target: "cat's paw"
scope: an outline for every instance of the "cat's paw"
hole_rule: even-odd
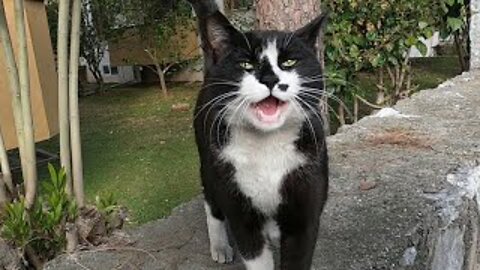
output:
[[[213,260],[218,263],[223,264],[227,264],[233,262],[233,256],[234,258],[233,249],[228,245],[223,245],[219,246],[211,247],[211,255]]]

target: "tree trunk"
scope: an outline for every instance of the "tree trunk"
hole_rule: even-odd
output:
[[[58,79],[59,111],[60,152],[60,160],[62,168],[64,168],[66,175],[66,192],[69,196],[73,196],[73,187],[71,169],[70,133],[69,121],[68,80],[68,44],[70,5],[70,1],[59,1],[58,27],[57,46]]]
[[[96,68],[91,65],[89,65],[89,69],[93,76],[97,84],[98,89],[97,92],[101,94],[103,94],[105,89],[104,88],[104,79],[102,73],[98,67],[98,65]]]
[[[354,94],[353,100],[354,98],[354,120],[353,118],[354,123],[357,123],[359,119],[359,101],[356,94],[355,96]]]
[[[25,158],[24,135],[24,122],[22,113],[21,98],[19,77],[13,49],[8,27],[6,19],[3,1],[0,1],[0,40],[2,44],[5,57],[6,66],[12,105],[13,113],[14,118],[19,151],[22,165],[26,164]],[[26,167],[22,166],[22,175],[25,176],[27,175]]]
[[[22,111],[24,123],[25,163],[21,167],[25,166],[27,175],[24,175],[25,193],[25,197],[27,208],[30,208],[34,204],[36,195],[37,185],[36,152],[35,147],[34,128],[31,110],[30,87],[30,79],[28,53],[26,30],[24,11],[24,0],[15,0],[14,4],[15,10],[15,17],[19,51],[18,60],[18,65],[20,86]]]
[[[150,49],[145,49],[144,51],[146,52],[152,61],[155,67],[155,69],[150,67],[151,66],[146,66],[148,67],[157,74],[158,77],[160,82],[160,89],[163,95],[163,97],[167,97],[168,95],[168,89],[166,83],[165,75],[167,71],[171,68],[171,64],[164,69],[162,68],[160,63],[157,57],[157,53],[156,49],[148,50]]]
[[[70,45],[70,63],[69,94],[70,116],[71,147],[72,153],[72,171],[74,192],[77,204],[81,208],[85,206],[84,186],[83,179],[83,168],[81,148],[80,125],[78,101],[78,74],[80,43],[81,2],[81,0],[74,0],[72,7],[72,27]]]
[[[255,0],[257,24],[257,28],[262,29],[294,31],[305,25],[315,18],[320,14],[320,1],[316,0],[285,0],[281,1],[261,0]],[[330,134],[329,116],[328,105],[320,105],[324,125],[325,133]],[[323,44],[320,39],[318,42],[318,55],[323,71],[324,69]],[[322,102],[328,104],[328,97],[325,96]]]
[[[457,32],[455,33],[454,34],[454,41],[457,53],[458,58],[462,72],[467,71],[469,67],[468,66],[466,58],[466,55],[463,43],[463,39],[459,36],[462,34]]]
[[[341,104],[339,104],[338,111],[338,117],[340,125],[341,126],[345,125],[346,124],[345,115],[345,109],[343,105]]]
[[[158,70],[158,75],[160,80],[162,95],[163,93],[163,97],[167,97],[168,95],[168,89],[166,85],[165,76],[165,75],[161,69],[160,70],[156,69]]]
[[[378,76],[377,93],[376,104],[381,105],[383,105],[385,102],[385,90],[384,73],[384,69],[382,68],[380,68],[378,72]]]
[[[281,1],[261,0],[255,0],[256,6],[257,27],[261,29],[282,30],[295,30],[305,25],[320,14],[320,1],[316,0],[285,0]]]

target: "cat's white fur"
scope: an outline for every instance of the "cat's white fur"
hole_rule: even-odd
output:
[[[279,242],[281,234],[280,229],[277,223],[277,222],[272,219],[270,219],[265,223],[263,231],[264,236],[269,240],[274,243],[277,242]]]
[[[250,260],[245,260],[244,262],[247,270],[274,270],[274,263],[273,254],[269,247],[268,248],[268,244],[266,244],[260,256]]]
[[[306,160],[303,154],[298,151],[295,146],[295,142],[298,137],[298,127],[294,125],[291,127],[284,127],[280,130],[267,133],[260,133],[245,127],[233,127],[231,133],[231,138],[228,145],[221,151],[221,157],[226,161],[232,163],[235,168],[235,172],[234,180],[238,185],[241,192],[251,199],[254,207],[268,216],[274,215],[281,201],[281,197],[280,190],[285,176],[290,172],[304,164]]]
[[[209,234],[211,256],[213,260],[219,263],[229,263],[233,261],[233,250],[229,244],[227,232],[225,222],[217,219],[212,215],[211,209],[209,205],[205,202],[205,208],[207,220],[208,236]]]

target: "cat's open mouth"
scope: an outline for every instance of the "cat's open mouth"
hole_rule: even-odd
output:
[[[279,99],[273,96],[270,96],[259,102],[252,104],[252,109],[254,110],[255,114],[259,121],[266,123],[276,123],[279,119],[282,112],[287,105],[287,102],[279,100]]]

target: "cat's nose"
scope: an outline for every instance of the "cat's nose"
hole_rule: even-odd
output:
[[[279,90],[283,91],[284,92],[288,90],[289,86],[290,85],[284,84],[279,84],[278,86]]]
[[[276,86],[279,81],[278,77],[274,75],[268,75],[261,78],[261,83],[265,85],[271,90]]]

